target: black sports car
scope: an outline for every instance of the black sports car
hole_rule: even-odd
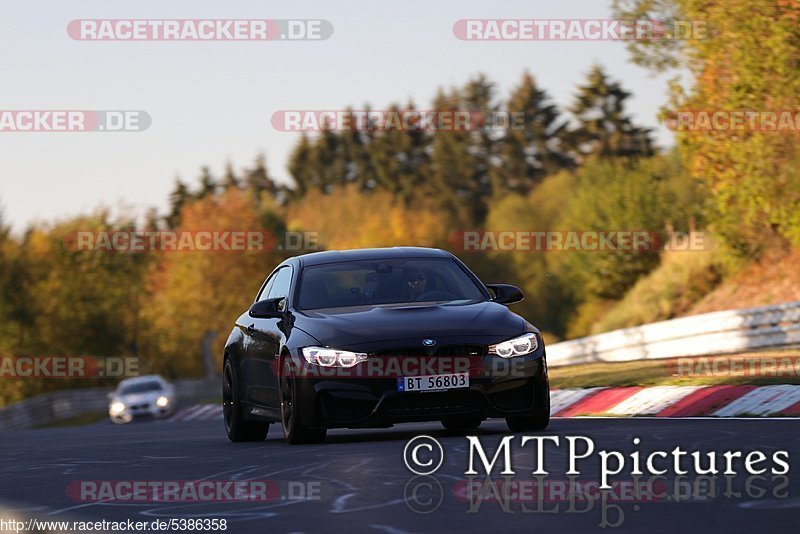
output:
[[[506,307],[523,299],[520,289],[509,285],[484,285],[458,258],[443,250],[421,248],[394,248],[319,252],[287,259],[272,272],[257,294],[254,304],[239,317],[225,345],[223,379],[224,423],[231,441],[264,440],[271,422],[281,422],[288,443],[322,442],[328,428],[390,427],[395,423],[439,420],[449,430],[464,431],[477,428],[486,417],[504,417],[511,431],[545,430],[550,416],[549,387],[544,345],[538,330]]]

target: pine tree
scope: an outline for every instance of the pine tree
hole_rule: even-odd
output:
[[[287,166],[293,181],[293,186],[290,197],[293,199],[302,198],[314,185],[312,165],[312,142],[304,132],[299,141],[292,151]]]
[[[477,193],[481,174],[480,158],[471,152],[470,131],[438,131],[433,136],[431,155],[431,173],[429,184],[433,194],[447,212],[453,215],[460,224],[470,226],[482,220],[485,213],[484,199]],[[457,89],[447,93],[440,90],[434,102],[434,109],[438,112],[454,112],[461,111],[461,97]]]
[[[499,105],[495,102],[495,86],[482,74],[467,82],[461,92],[461,100],[460,111],[468,111],[472,117],[470,131],[467,139],[469,152],[474,156],[475,167],[471,185],[471,207],[474,218],[482,222],[486,214],[485,201],[503,188],[499,180],[498,168],[495,162],[499,146],[499,140],[504,132],[495,130],[493,122],[500,109]]]
[[[375,173],[372,151],[375,149],[374,142],[376,134],[368,128],[355,127],[347,131],[342,131],[339,135],[339,157],[343,163],[342,169],[344,173],[339,179],[344,184],[357,183],[360,189],[369,191],[375,188],[377,184]],[[356,124],[355,120],[351,120],[352,124]]]
[[[223,189],[227,191],[227,190],[232,189],[237,189],[241,187],[239,179],[236,175],[234,171],[233,167],[230,161],[226,163],[225,169],[225,173],[223,179]]]
[[[245,180],[245,186],[253,199],[258,205],[261,201],[262,194],[266,194],[273,198],[277,198],[281,190],[269,175],[264,154],[259,154],[256,158],[253,168],[249,169],[246,173]]]
[[[578,87],[578,93],[570,109],[577,122],[577,126],[569,134],[571,145],[578,159],[593,155],[603,158],[648,156],[654,155],[649,129],[636,126],[625,112],[625,102],[632,94],[623,89],[619,83],[611,81],[601,66],[595,64],[588,74],[585,84]]]
[[[165,219],[166,223],[169,228],[177,228],[180,224],[180,216],[182,208],[189,200],[191,196],[187,186],[179,178],[175,178],[175,186],[169,196],[169,212]]]
[[[313,147],[311,160],[313,172],[312,176],[316,187],[320,188],[323,192],[328,193],[336,186],[346,183],[348,162],[344,144],[338,131],[325,124]]]
[[[201,169],[201,175],[199,179],[199,189],[196,195],[196,199],[202,199],[208,196],[215,196],[217,189],[217,185],[212,175],[208,166],[203,166]]]
[[[148,208],[145,213],[144,219],[142,227],[146,231],[157,231],[159,226],[159,220],[158,211],[154,208]]]
[[[373,180],[367,183],[366,190],[384,189],[408,202],[424,181],[423,170],[425,156],[419,152],[418,141],[430,135],[412,124],[410,128],[396,129],[390,129],[376,133],[368,138],[368,151]],[[393,105],[388,108],[389,113],[408,114],[416,112],[412,102],[405,106]]]
[[[565,132],[568,123],[546,92],[538,87],[533,77],[526,71],[519,86],[513,89],[506,107],[509,123],[509,127],[501,141],[500,153],[502,164],[499,169],[500,179],[503,188],[525,194],[545,177],[566,168],[571,168],[574,163],[565,146]]]

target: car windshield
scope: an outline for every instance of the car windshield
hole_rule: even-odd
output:
[[[145,382],[140,382],[122,386],[120,389],[120,394],[124,395],[156,392],[164,390],[161,383],[157,381],[149,381]]]
[[[485,296],[478,286],[457,263],[449,259],[386,259],[366,260],[311,266],[304,269],[300,283],[298,308],[304,310],[372,305],[434,302],[463,303],[484,300]]]

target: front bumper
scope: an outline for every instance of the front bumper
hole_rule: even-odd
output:
[[[109,408],[109,415],[111,419],[124,422],[139,418],[162,418],[167,417],[172,414],[172,402],[165,407],[158,407],[155,403],[143,402],[136,404],[126,404],[125,408],[122,412],[116,413]]]
[[[397,377],[321,378],[306,376],[294,379],[297,395],[295,402],[300,404],[301,423],[308,427],[347,428],[382,427],[403,422],[437,421],[447,417],[464,416],[485,418],[529,415],[549,410],[549,389],[544,348],[540,347],[536,352],[508,360],[488,355],[481,356],[478,365],[470,368],[470,386],[466,388],[424,392],[397,392]],[[513,369],[501,370],[513,360]]]

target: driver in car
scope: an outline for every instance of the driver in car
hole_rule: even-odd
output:
[[[414,301],[427,291],[427,282],[428,278],[425,272],[419,269],[410,269],[404,272],[404,276],[409,293],[409,300]]]

